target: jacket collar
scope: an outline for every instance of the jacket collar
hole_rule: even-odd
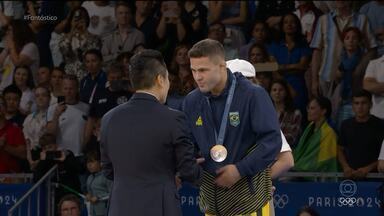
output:
[[[159,102],[156,97],[148,93],[141,92],[137,92],[133,94],[131,98],[133,100],[147,100],[159,103]]]

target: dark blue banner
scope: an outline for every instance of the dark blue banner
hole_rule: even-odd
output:
[[[0,215],[8,215],[8,210],[28,191],[32,186],[32,184],[0,184]],[[32,216],[37,216],[46,215],[46,187],[41,187],[39,191],[37,190],[31,194],[30,199],[25,200],[20,207],[20,215],[28,215],[28,208],[30,211]],[[15,211],[13,215],[19,215],[19,211]],[[40,196],[40,201],[38,204],[37,199]],[[37,208],[39,208],[39,215],[37,212]]]

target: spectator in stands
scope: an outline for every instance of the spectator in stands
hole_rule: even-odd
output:
[[[384,121],[370,114],[370,109],[372,104],[371,99],[371,94],[363,89],[362,91],[354,93],[352,101],[353,101],[352,106],[355,117],[343,121],[340,132],[338,151],[338,159],[344,172],[344,176],[347,178],[358,179],[365,178],[368,173],[376,170],[377,166],[377,158],[378,160],[381,145],[384,138]]]
[[[374,0],[376,1],[370,1],[365,4],[361,7],[359,12],[362,14],[366,15],[368,19],[373,32],[378,42],[378,55],[380,56],[384,55],[384,21],[383,23],[384,17],[384,2],[379,0]]]
[[[118,63],[114,63],[109,66],[107,77],[107,83],[103,85],[99,85],[97,91],[95,92],[94,99],[90,105],[90,110],[86,128],[86,143],[88,143],[93,130],[97,122],[97,119],[102,118],[104,114],[113,108],[128,101],[133,94],[129,91],[128,81],[123,79],[123,65]]]
[[[374,36],[370,29],[370,26],[367,18],[364,14],[353,13],[351,6],[352,2],[348,1],[336,1],[336,10],[323,15],[319,19],[310,47],[314,49],[312,57],[311,72],[311,93],[316,96],[320,94],[329,98],[331,98],[334,93],[334,88],[333,88],[337,73],[336,72],[340,62],[343,42],[342,44],[341,32],[348,27],[357,27],[362,32],[364,40],[365,47],[368,51],[358,65],[354,71],[355,80],[361,81],[366,67],[370,59],[374,58],[377,44]],[[358,83],[353,85],[359,89],[362,87],[362,83]]]
[[[193,1],[185,1],[184,4],[184,9],[186,12],[186,18],[191,25],[192,26],[191,39],[191,44],[193,44],[201,40],[206,38],[207,32],[207,15],[208,11],[206,7],[199,1],[195,1],[191,0]]]
[[[372,105],[371,114],[382,119],[384,119],[384,55],[379,58],[371,61],[370,60],[368,67],[367,67],[364,79],[364,89],[372,93],[373,97],[372,98]]]
[[[95,152],[100,153],[100,134],[101,118],[99,117],[90,116],[88,120],[89,122],[90,118],[92,118],[91,120],[93,121],[91,127],[92,125],[92,134],[89,140],[86,144],[84,151],[85,155],[86,155],[91,152]]]
[[[78,178],[79,170],[79,164],[74,155],[70,150],[63,148],[59,147],[56,142],[56,136],[52,134],[47,133],[42,135],[39,141],[40,145],[42,149],[40,153],[40,158],[35,168],[34,175],[34,180],[37,181],[42,177],[56,164],[58,165],[58,174],[53,181],[57,183],[62,184],[73,189],[73,190],[80,191],[80,183]],[[57,185],[60,187],[55,191],[55,199],[58,200],[68,192],[61,185]]]
[[[30,20],[30,26],[36,34],[37,44],[40,57],[40,65],[53,66],[52,54],[49,45],[51,39],[51,35],[55,27],[64,17],[64,9],[65,1],[38,1],[40,2],[27,1],[26,3],[29,15],[33,16],[26,20]],[[42,17],[54,17],[54,19],[36,19],[37,16]],[[39,4],[40,7],[37,9],[35,4]]]
[[[4,69],[1,71],[2,77],[0,85],[0,91],[12,83],[14,68],[17,66],[25,65],[30,67],[35,81],[36,75],[39,65],[39,52],[36,44],[35,43],[35,35],[32,31],[30,27],[22,20],[12,20],[9,25],[5,37],[5,49],[1,52],[0,57],[0,67]]]
[[[304,206],[306,207],[301,208],[299,212],[295,215],[298,216],[320,216],[319,213],[318,213],[312,208],[308,206]]]
[[[81,204],[80,199],[76,196],[72,194],[68,194],[64,196],[63,196],[59,202],[58,207],[60,213],[58,214],[61,216],[80,216],[81,214]]]
[[[63,78],[65,74],[64,70],[60,68],[56,67],[54,68],[53,68],[51,72],[50,83],[51,98],[50,105],[57,103],[57,97],[59,96],[63,96],[62,85]]]
[[[107,214],[107,206],[109,198],[110,190],[111,192],[112,181],[105,177],[101,170],[100,153],[92,152],[87,155],[87,168],[90,173],[87,180],[87,189],[86,200],[91,203],[89,215],[96,216],[103,216]]]
[[[86,27],[88,27],[88,31],[92,34],[99,36],[102,38],[103,37],[107,34],[113,31],[116,26],[115,13],[113,6],[111,6],[109,1],[102,0],[104,1],[85,1],[82,3],[82,7],[84,7],[87,11],[89,15],[90,19],[90,25]]]
[[[308,100],[307,89],[305,81],[304,74],[308,67],[310,59],[311,52],[302,33],[301,23],[298,17],[294,13],[290,13],[283,16],[280,24],[280,28],[282,32],[278,41],[270,43],[268,52],[275,58],[279,65],[278,72],[288,83],[295,91],[294,102],[294,107],[300,109],[301,113],[305,113]]]
[[[23,2],[21,1],[3,1],[3,4],[0,4],[0,31],[3,35],[5,33],[5,29],[11,20],[16,19],[22,19],[24,14]],[[0,37],[0,52],[5,48],[4,39],[3,37]]]
[[[328,125],[327,120],[331,114],[331,102],[325,96],[312,99],[308,106],[308,118],[309,124],[303,133],[296,148],[293,151],[295,165],[294,169],[297,171],[318,172],[337,172],[337,137],[335,131]]]
[[[295,3],[296,9],[294,13],[300,19],[302,28],[302,33],[305,37],[307,42],[310,43],[312,39],[318,19],[323,13],[322,13],[320,9],[316,8],[313,2],[311,1],[295,1]]]
[[[123,79],[128,80],[129,80],[129,65],[130,67],[129,61],[133,54],[132,52],[123,52],[125,53],[121,53],[116,59],[116,63],[117,62],[122,65],[123,65]],[[129,85],[130,87],[130,84]]]
[[[294,1],[286,1],[271,0],[267,1],[260,1],[257,7],[255,14],[255,18],[261,20],[265,20],[269,27],[271,28],[278,29],[279,24],[281,21],[282,15],[293,12],[295,8],[295,4]]]
[[[240,48],[239,53],[240,58],[243,59],[251,61],[249,58],[248,54],[253,44],[257,43],[263,45],[267,45],[267,39],[269,35],[268,32],[268,27],[266,23],[262,21],[258,20],[254,22],[252,30],[252,37],[248,43]]]
[[[6,119],[6,108],[1,100],[0,109],[0,173],[4,174],[5,173],[12,173],[21,172],[20,159],[26,159],[26,149],[24,137],[21,129],[17,126]]]
[[[59,23],[56,25],[54,30],[51,35],[50,44],[49,44],[51,51],[55,55],[52,55],[53,66],[56,67],[60,66],[61,63],[63,63],[63,57],[60,51],[59,44],[65,34],[69,32],[70,28],[71,21],[71,17],[73,16],[74,11],[81,7],[81,2],[79,1],[67,1],[65,7],[66,14],[64,19]]]
[[[105,62],[109,63],[115,59],[120,53],[125,52],[132,51],[134,47],[138,44],[145,43],[145,39],[144,34],[140,31],[133,27],[133,21],[132,10],[128,3],[122,2],[116,4],[115,8],[115,12],[117,23],[117,29],[106,36],[103,40],[103,45],[102,52]]]
[[[87,75],[81,80],[80,85],[80,101],[90,104],[92,103],[94,96],[98,90],[98,86],[104,88],[106,83],[107,79],[106,73],[102,69],[103,56],[100,51],[95,49],[91,49],[84,53],[84,62],[86,67]]]
[[[146,49],[146,48],[145,44],[141,43],[139,44],[138,44],[133,48],[132,53],[135,54],[136,54]]]
[[[37,160],[32,155],[40,148],[39,141],[40,137],[45,133],[46,119],[47,110],[49,106],[50,98],[50,93],[49,89],[43,86],[38,86],[34,91],[34,96],[36,103],[36,110],[32,113],[27,116],[23,124],[23,133],[26,140],[27,148],[27,158],[32,171],[36,164],[34,161]]]
[[[22,128],[24,120],[26,116],[19,111],[21,96],[22,98],[22,93],[20,89],[15,85],[11,85],[7,87],[6,87],[3,92],[4,104],[6,109],[5,112],[5,118],[9,121],[15,124],[21,128]]]
[[[59,43],[59,47],[60,51],[63,56],[65,64],[64,70],[68,74],[75,74],[80,81],[86,74],[83,62],[83,56],[84,52],[90,49],[101,49],[101,41],[98,36],[91,34],[87,29],[88,25],[89,27],[90,18],[85,8],[81,7],[73,11],[72,15],[71,13],[70,21],[71,19],[69,32],[65,34],[61,41]]]
[[[224,24],[219,22],[210,24],[208,30],[208,38],[211,39],[215,40],[221,43],[224,47],[226,56],[225,57],[226,60],[229,60],[238,58],[238,50],[232,47],[225,43],[224,42],[226,35],[226,28]]]
[[[38,70],[37,75],[37,86],[43,86],[49,89],[50,87],[50,81],[51,71],[49,67],[45,66],[41,66]]]
[[[209,14],[208,20],[210,24],[215,23],[221,23],[225,25],[225,29],[229,32],[228,36],[231,41],[230,42],[231,47],[237,49],[245,44],[245,38],[243,33],[243,28],[245,23],[247,19],[247,1],[240,1],[208,1],[208,16]]]
[[[266,48],[264,44],[255,43],[250,47],[248,55],[249,62],[255,66],[260,63],[274,62],[275,60],[271,57],[269,56]],[[263,87],[267,92],[270,92],[270,90],[272,82],[274,76],[272,71],[257,71],[256,75],[256,79],[257,83]]]
[[[196,87],[195,84],[190,67],[190,64],[188,55],[189,45],[180,45],[176,47],[169,69],[170,89],[168,93],[167,102],[166,104],[170,107],[181,111],[181,108],[184,96],[185,96]]]
[[[57,138],[57,143],[59,147],[65,149],[69,150],[73,152],[75,156],[81,156],[83,148],[84,134],[85,126],[88,114],[88,105],[80,101],[78,95],[79,84],[76,76],[72,75],[66,75],[63,80],[63,94],[65,98],[65,101],[51,105],[48,109],[47,118],[47,123],[46,128],[48,133],[56,134]]]
[[[342,121],[353,117],[352,104],[352,100],[353,88],[356,92],[357,87],[351,86],[357,82],[352,80],[354,71],[356,67],[359,63],[364,53],[360,46],[359,42],[363,40],[361,33],[359,29],[355,27],[349,27],[344,30],[342,35],[344,47],[341,55],[341,61],[339,67],[337,71],[337,79],[340,84],[340,91],[337,97],[332,98],[335,105],[333,108],[335,109],[334,113],[338,115],[336,117],[337,129],[340,128]]]
[[[280,124],[281,129],[287,140],[290,145],[293,146],[295,145],[301,130],[302,116],[300,111],[294,108],[292,95],[288,85],[286,81],[282,80],[276,80],[272,82],[270,94],[274,104],[278,117]]]
[[[191,27],[186,17],[186,13],[181,4],[181,2],[175,1],[160,1],[159,21],[156,30],[156,32],[159,42],[157,49],[163,53],[164,57],[166,63],[169,63],[172,57],[173,52],[178,43],[187,43],[190,38]]]
[[[20,105],[19,109],[22,114],[27,115],[32,112],[32,107],[34,104],[34,98],[33,93],[34,83],[31,70],[30,71],[30,67],[26,66],[19,66],[15,68],[15,70],[13,80],[13,84],[17,86],[22,92],[22,95],[20,101]]]
[[[150,48],[151,49],[155,48],[157,45],[158,41],[156,33],[157,22],[158,22],[154,17],[153,9],[154,7],[154,1],[150,0],[146,1],[135,1],[136,10],[135,13],[134,25],[138,30],[144,34],[146,47]]]

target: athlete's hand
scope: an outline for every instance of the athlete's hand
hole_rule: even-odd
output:
[[[233,186],[236,182],[240,180],[241,178],[240,174],[236,166],[232,164],[230,164],[223,167],[216,171],[217,176],[215,182],[218,186],[223,187],[229,188]]]

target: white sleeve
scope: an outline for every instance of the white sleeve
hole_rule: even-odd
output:
[[[291,151],[291,149],[283,133],[282,132],[281,130],[282,147],[280,152],[284,152]]]
[[[383,140],[380,152],[378,160],[384,160],[384,140]]]
[[[368,65],[366,69],[364,78],[368,78],[366,77],[372,78],[376,78],[376,62],[375,60],[371,60]]]
[[[25,45],[24,46],[21,51],[20,54],[28,56],[29,58],[35,61],[38,60],[39,52],[38,54],[38,49],[36,45],[36,44],[33,43],[29,43]]]
[[[53,119],[54,112],[56,108],[57,104],[56,102],[56,104],[49,106],[47,113],[47,122],[52,121]]]

